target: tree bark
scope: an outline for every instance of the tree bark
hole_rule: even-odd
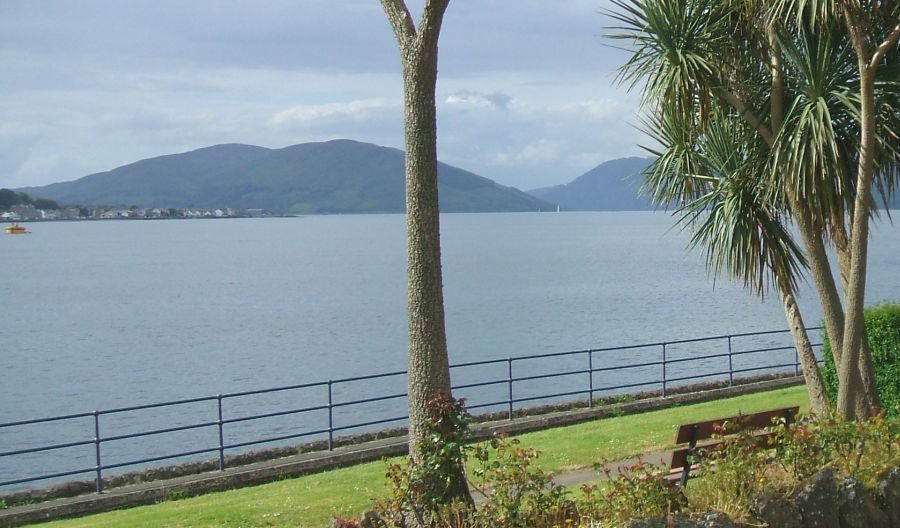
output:
[[[409,444],[411,457],[417,464],[422,462],[419,446],[430,429],[428,402],[440,395],[451,396],[451,391],[442,288],[437,161],[437,131],[435,95],[437,78],[438,41],[443,15],[450,0],[427,0],[417,29],[403,0],[380,0],[395,33],[401,56],[404,96],[405,169],[407,228],[408,308],[408,380]],[[446,502],[457,499],[473,505],[462,467],[455,467],[448,482],[432,483],[435,487],[440,486]]]
[[[875,74],[887,51],[895,46],[900,36],[900,25],[893,21],[894,25],[887,37],[876,49],[874,53],[869,53],[866,25],[859,19],[866,14],[859,6],[844,5],[844,18],[858,61],[859,68],[860,124],[860,140],[856,192],[851,223],[850,258],[845,301],[844,355],[838,369],[838,374],[846,379],[840,379],[837,408],[847,419],[864,418],[873,410],[867,406],[872,397],[867,398],[863,386],[861,370],[865,369],[865,351],[861,350],[865,333],[864,308],[869,227],[869,210],[871,187],[874,175],[876,148]],[[853,379],[855,371],[857,379]]]
[[[781,277],[777,277],[778,285],[785,313],[799,358],[808,392],[812,413],[824,415],[829,412],[830,406],[825,385],[819,368],[798,306],[790,285]]]
[[[859,352],[859,367],[862,385],[867,408],[881,408],[881,403],[878,386],[876,381],[867,332],[863,332],[861,339],[861,348]],[[841,275],[841,280],[843,291],[847,292],[850,270],[850,239],[845,228],[842,216],[831,220],[832,228],[832,238],[834,242]]]

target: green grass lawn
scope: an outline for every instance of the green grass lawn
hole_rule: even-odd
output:
[[[370,505],[370,498],[385,492],[385,462],[374,462],[254,487],[217,493],[45,524],[49,527],[260,527],[325,527],[334,513],[349,517],[363,511]],[[586,467],[600,461],[622,459],[667,448],[671,445],[678,424],[729,416],[739,412],[749,413],[777,407],[800,405],[803,412],[809,407],[805,386],[791,388],[597,421],[521,435],[522,446],[541,450],[541,468],[554,472]]]

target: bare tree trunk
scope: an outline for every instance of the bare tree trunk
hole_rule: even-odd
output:
[[[871,353],[871,347],[868,339],[867,332],[863,332],[861,338],[861,348],[859,352],[859,363],[858,367],[860,372],[863,390],[867,408],[881,408],[881,401],[875,376]],[[834,242],[841,275],[841,280],[843,291],[847,292],[850,272],[850,239],[848,235],[842,218],[832,218],[832,238]]]
[[[817,414],[827,414],[830,408],[827,392],[802,317],[791,287],[781,276],[777,276],[777,281],[785,313],[799,358],[808,392],[812,413]]]
[[[871,187],[874,176],[876,148],[875,74],[886,53],[895,46],[900,38],[900,24],[893,20],[893,26],[885,40],[871,54],[869,49],[870,29],[860,18],[872,15],[858,5],[848,4],[843,6],[845,23],[856,53],[859,67],[860,123],[860,140],[856,192],[851,223],[850,258],[845,299],[845,322],[842,361],[838,367],[839,385],[837,408],[847,419],[864,418],[871,412],[862,382],[861,365],[865,368],[865,350],[861,350],[865,333],[864,309],[871,194]],[[872,386],[873,391],[877,394],[877,387]]]
[[[839,292],[837,288],[821,235],[813,225],[812,216],[807,205],[798,200],[794,199],[791,205],[795,212],[794,216],[806,250],[810,270],[823,311],[827,331],[830,339],[832,353],[836,366],[840,363],[843,353],[844,312]]]
[[[410,454],[415,462],[422,463],[419,447],[430,427],[428,403],[440,395],[451,396],[451,388],[444,316],[440,243],[437,156],[436,92],[439,33],[444,13],[450,0],[427,0],[417,29],[403,0],[380,0],[394,31],[399,46],[403,73],[405,128],[405,165],[407,228],[408,305],[408,393]],[[458,499],[473,505],[467,486],[463,467],[453,468],[449,482],[434,482],[435,489],[440,488],[445,500]]]

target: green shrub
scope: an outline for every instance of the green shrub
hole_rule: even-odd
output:
[[[862,421],[848,421],[836,414],[828,416],[812,416],[799,422],[792,427],[778,429],[773,443],[776,448],[775,458],[794,483],[805,480],[824,467],[834,468],[841,476],[851,477],[860,481],[869,489],[873,490],[878,479],[883,477],[885,472],[900,463],[900,422],[886,418],[882,413]]]
[[[581,489],[583,496],[576,503],[581,522],[580,526],[603,527],[614,527],[623,526],[633,519],[668,519],[671,513],[678,511],[684,506],[684,498],[679,489],[669,486],[665,478],[666,470],[662,467],[641,462],[637,464],[620,470],[619,474],[614,476],[607,470],[603,470],[601,464],[597,464],[594,468],[606,472],[607,481],[598,484],[583,485]]]
[[[889,417],[900,417],[900,303],[894,302],[871,307],[865,310],[866,329],[871,348],[876,380],[880,393],[883,409]],[[825,363],[822,369],[823,378],[832,401],[836,399],[838,382],[827,333],[824,331],[824,347],[823,351]]]

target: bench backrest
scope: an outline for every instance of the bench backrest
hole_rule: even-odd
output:
[[[772,425],[775,420],[783,418],[786,426],[790,425],[796,417],[799,411],[799,406],[776,409],[750,414],[729,417],[681,425],[676,433],[676,444],[689,443],[687,447],[678,448],[673,451],[669,466],[672,469],[684,469],[680,480],[681,486],[686,485],[690,472],[690,459],[694,454],[697,442],[709,439],[716,435],[720,436],[733,434],[743,431],[752,431],[766,428]],[[703,445],[704,448],[711,448],[721,444],[722,440]]]
[[[770,410],[756,413],[729,417],[682,425],[678,429],[675,442],[679,444],[702,441],[711,438],[715,435],[730,434],[736,433],[742,430],[756,430],[771,426],[774,420],[783,418],[789,423],[793,421],[799,411],[799,406]],[[723,432],[722,427],[726,422],[732,426]]]

